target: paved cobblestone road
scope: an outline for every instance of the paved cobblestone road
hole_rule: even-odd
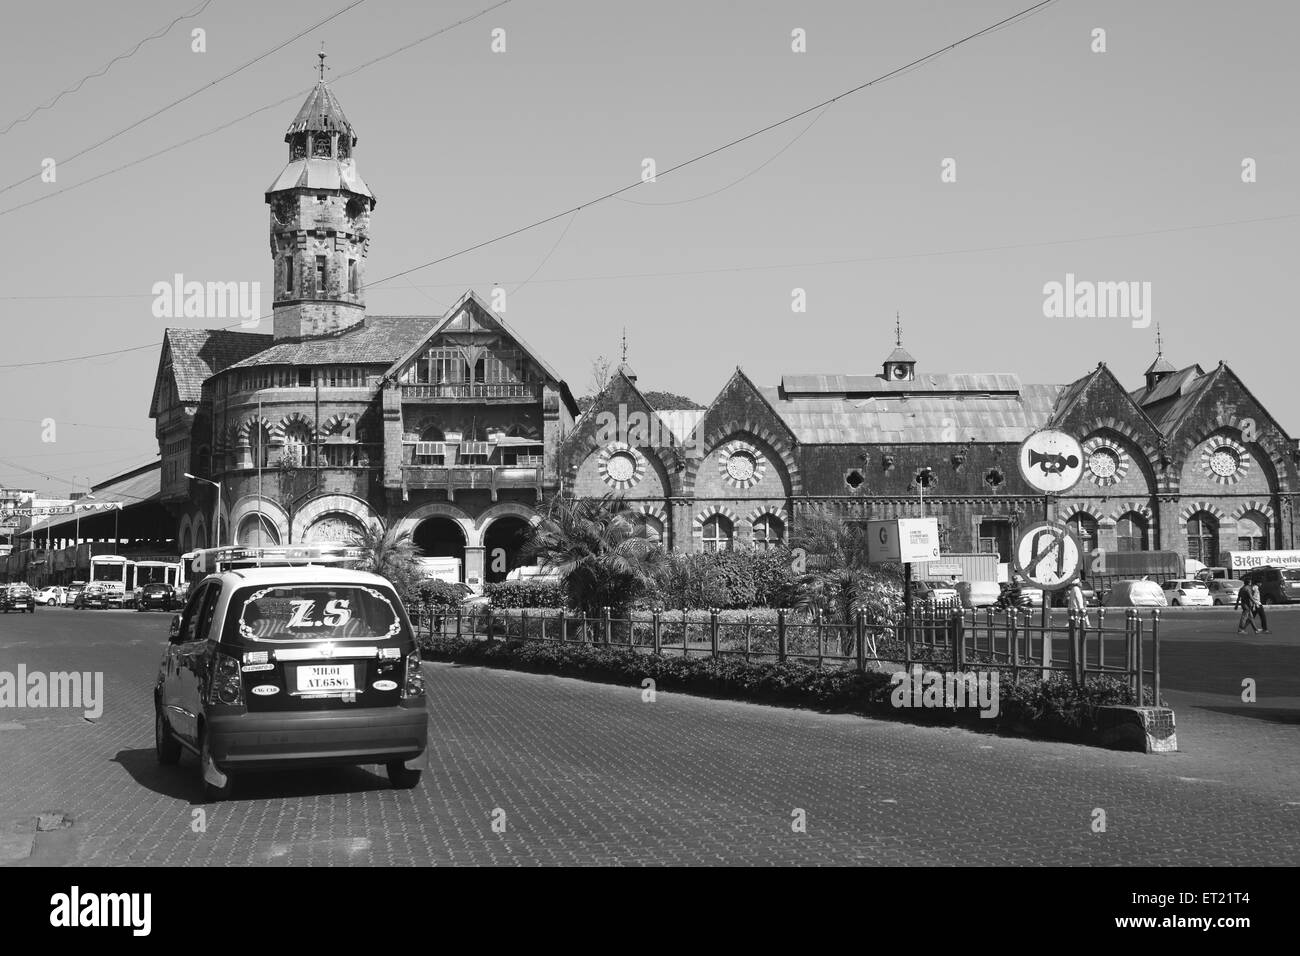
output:
[[[0,671],[101,670],[108,700],[101,720],[89,722],[76,710],[0,710],[0,824],[48,811],[64,811],[76,821],[70,830],[39,834],[28,863],[195,865],[281,864],[981,864],[1294,864],[1300,857],[1300,730],[1294,714],[1258,721],[1212,707],[1240,681],[1232,665],[1229,686],[1187,690],[1195,718],[1178,717],[1183,754],[1157,757],[664,694],[653,704],[642,703],[639,690],[491,670],[429,664],[431,767],[418,790],[391,791],[379,767],[246,778],[234,801],[201,805],[195,763],[187,754],[180,767],[159,768],[153,756],[150,692],[168,615],[41,609],[34,615],[0,617]],[[1255,651],[1259,664],[1295,675],[1300,643],[1293,634]],[[1170,627],[1165,661],[1194,675],[1198,639],[1177,643]],[[1243,755],[1238,742],[1256,726],[1264,730],[1255,753]],[[1090,830],[1095,808],[1106,811],[1106,833]],[[791,830],[794,810],[806,811],[807,833]],[[505,811],[505,833],[492,832],[493,810]],[[195,832],[195,810],[205,813],[205,832]],[[1202,643],[1220,655],[1224,645],[1208,637]]]

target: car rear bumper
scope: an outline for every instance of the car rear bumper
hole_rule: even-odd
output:
[[[224,770],[233,771],[277,768],[290,764],[297,766],[380,763],[398,760],[410,761],[422,755],[427,747],[427,710],[422,706],[395,706],[333,712],[261,712],[208,716],[205,726],[213,758]]]

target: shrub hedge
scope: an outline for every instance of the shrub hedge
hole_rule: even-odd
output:
[[[553,609],[565,607],[565,593],[559,582],[515,581],[484,584],[484,593],[493,608],[542,608]]]
[[[796,662],[748,662],[738,657],[683,657],[583,644],[509,640],[491,641],[438,637],[421,639],[423,659],[559,675],[641,688],[643,679],[653,679],[656,688],[726,698],[894,718],[923,723],[960,724],[974,728],[1089,742],[1098,707],[1136,703],[1126,681],[1114,678],[1090,678],[1085,686],[1077,689],[1065,674],[1055,675],[1045,682],[1036,672],[1027,670],[1014,680],[1008,670],[999,677],[999,715],[982,719],[974,708],[897,708],[891,703],[892,675],[882,670],[819,669]],[[970,666],[977,669],[983,661],[974,660]]]

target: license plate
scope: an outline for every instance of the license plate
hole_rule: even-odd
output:
[[[355,691],[354,664],[321,664],[319,665],[300,665],[297,669],[297,692],[301,694],[343,693]]]

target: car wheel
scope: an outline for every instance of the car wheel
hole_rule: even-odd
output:
[[[219,773],[221,772],[213,760],[209,749],[206,731],[201,731],[201,738],[199,767],[204,798],[211,802],[217,802],[229,798],[233,791],[234,783],[234,777],[230,774],[222,774],[225,778],[225,782],[222,786],[211,782],[207,779],[205,770],[210,766]]]
[[[407,768],[403,761],[391,761],[386,764],[386,771],[391,784],[395,789],[411,789],[418,785],[421,777],[421,770]]]
[[[178,763],[181,755],[181,746],[171,734],[161,708],[156,706],[155,731],[155,749],[158,763],[164,765],[174,765]]]

